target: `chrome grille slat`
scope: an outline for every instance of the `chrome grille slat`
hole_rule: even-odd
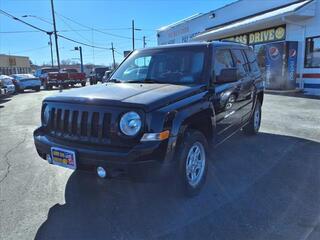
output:
[[[77,135],[80,136],[81,136],[81,126],[82,114],[84,113],[79,111],[78,113],[77,124]]]
[[[100,141],[103,137],[103,127],[104,113],[100,113],[99,116],[98,131],[98,137]]]

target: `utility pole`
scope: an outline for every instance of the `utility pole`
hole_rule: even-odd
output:
[[[147,47],[146,46],[146,36],[143,36],[143,48]]]
[[[135,34],[134,33],[135,29],[134,24],[134,20],[132,20],[132,48],[134,52],[135,48]]]
[[[114,50],[113,41],[111,44],[112,55],[113,57],[113,71],[116,67],[114,52],[115,48]]]
[[[56,51],[57,59],[58,68],[60,71],[60,60],[59,53],[58,42],[58,38],[56,28],[55,14],[53,0],[51,0],[51,8],[53,21],[54,33],[53,31],[55,38]]]
[[[52,40],[52,36],[53,32],[47,32],[47,33],[49,36],[50,51],[51,53],[51,62],[52,68],[54,66],[53,55]]]

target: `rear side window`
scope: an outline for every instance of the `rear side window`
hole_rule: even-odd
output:
[[[240,78],[245,76],[248,71],[249,73],[249,67],[247,62],[241,50],[232,50],[232,53],[234,57],[235,62],[237,69],[237,74]]]
[[[230,50],[224,49],[217,49],[215,53],[214,60],[214,71],[217,78],[219,77],[222,69],[234,68],[234,64],[232,56]]]
[[[260,70],[255,56],[253,52],[254,51],[248,50],[246,50],[244,51],[247,57],[251,70],[254,73],[260,73]]]

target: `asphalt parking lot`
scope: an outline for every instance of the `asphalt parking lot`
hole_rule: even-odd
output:
[[[272,95],[265,95],[261,133],[253,137],[246,137],[240,132],[213,151],[208,173],[207,183],[199,196],[189,199],[178,197],[168,181],[161,183],[147,183],[98,179],[94,174],[72,171],[48,164],[37,156],[33,143],[32,132],[39,125],[41,100],[58,91],[43,91],[36,93],[26,93],[0,100],[0,239],[194,239],[263,239],[267,240],[272,239],[320,239],[320,100],[299,97]]]

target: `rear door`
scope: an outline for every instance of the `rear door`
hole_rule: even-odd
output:
[[[241,84],[240,90],[239,93],[239,108],[240,106],[239,112],[241,116],[242,121],[244,121],[250,117],[251,110],[253,106],[254,86],[254,80],[250,71],[250,67],[246,56],[243,49],[233,49],[232,52],[237,69],[237,77]]]

